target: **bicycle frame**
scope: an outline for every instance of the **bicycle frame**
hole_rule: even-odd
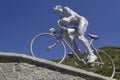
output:
[[[79,57],[72,47],[71,46],[66,40],[63,36],[63,35],[67,33],[65,33],[66,31],[62,29],[61,30],[57,30],[51,31],[55,28],[51,28],[53,29],[50,29],[50,33],[55,36],[55,34],[60,34],[56,40],[59,42],[59,41],[65,43],[67,47],[71,50],[76,58],[80,61],[82,61],[86,66],[87,62],[83,59],[79,58]],[[94,39],[92,39],[89,41],[89,45],[95,50],[96,50],[94,46],[93,47],[93,43]],[[50,47],[55,46],[57,46],[55,44],[57,43],[54,44]],[[101,60],[102,62],[102,59]],[[63,60],[62,59],[62,61],[63,61]],[[60,61],[60,63],[61,63],[61,62]]]
[[[78,53],[74,50],[72,45],[70,45],[72,44],[67,41],[69,40],[67,40],[65,35],[68,34],[68,35],[70,34],[66,33],[66,30],[62,29],[58,30],[54,30],[54,28],[52,28],[49,33],[41,33],[35,36],[32,40],[30,44],[30,51],[32,56],[35,57],[33,50],[33,44],[35,40],[36,40],[40,37],[46,35],[50,37],[55,40],[55,42],[47,46],[47,51],[48,51],[55,47],[55,45],[56,47],[58,43],[62,44],[62,46],[64,50],[63,54],[64,52],[64,54],[60,61],[56,63],[60,63],[59,64],[63,62],[66,57],[66,50],[67,48],[65,47],[68,47],[71,51],[73,55],[74,60],[75,58],[75,64],[77,61],[77,64],[75,65],[82,67],[83,65],[83,68],[86,64],[86,67],[89,67],[89,64],[87,62],[85,57],[83,55],[83,58],[79,57]],[[89,40],[89,44],[94,52],[95,54],[98,58],[96,61],[96,62],[93,63],[93,67],[95,63],[95,68],[103,69],[102,68],[104,64],[106,65],[110,65],[105,63],[107,62],[105,61],[104,60],[101,54],[102,54],[106,57],[104,58],[109,60],[107,61],[110,61],[112,67],[109,67],[113,69],[112,70],[111,78],[114,76],[115,72],[115,65],[112,59],[109,55],[109,53],[108,55],[105,51],[98,49],[96,49],[93,44],[93,41],[99,38],[98,37],[97,35],[88,34],[88,35],[91,39]],[[74,35],[74,32],[71,34],[70,35],[76,36],[74,37],[80,36],[75,33]],[[83,63],[81,66],[81,62]]]

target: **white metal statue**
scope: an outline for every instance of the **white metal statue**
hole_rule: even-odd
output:
[[[96,58],[97,60],[97,56],[93,53],[91,48],[89,44],[89,42],[84,36],[85,33],[88,25],[88,22],[86,18],[82,16],[81,16],[72,10],[68,7],[63,7],[60,5],[58,5],[54,7],[54,11],[59,14],[61,15],[61,17],[58,21],[58,24],[60,28],[65,29],[66,29],[66,30],[68,34],[65,34],[65,38],[66,37],[68,42],[72,45],[73,49],[78,53],[79,53],[79,50],[74,40],[76,36],[78,38],[80,42],[81,42],[88,52],[89,53],[88,58],[88,63],[92,63],[95,62]],[[71,28],[66,28],[67,24],[73,25],[75,27]]]

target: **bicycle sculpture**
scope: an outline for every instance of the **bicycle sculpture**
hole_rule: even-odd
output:
[[[40,56],[40,58],[44,58],[52,61],[57,60],[58,60],[57,63],[62,63],[66,59],[67,53],[69,50],[74,60],[75,65],[81,67],[79,68],[87,70],[91,71],[105,75],[109,74],[109,78],[110,76],[112,79],[115,74],[115,65],[111,57],[105,51],[98,49],[95,48],[93,44],[93,41],[98,39],[99,38],[97,35],[89,34],[87,35],[92,39],[88,40],[84,37],[84,36],[86,29],[88,25],[88,22],[86,18],[82,16],[81,16],[69,8],[67,7],[63,7],[59,5],[57,5],[54,9],[54,11],[60,14],[62,18],[57,21],[59,27],[60,28],[56,30],[53,28],[52,27],[49,31],[49,33],[41,33],[35,36],[32,40],[30,46],[30,50],[31,54],[33,57]],[[76,44],[76,38],[82,43],[86,50],[85,49],[85,53],[82,53],[78,47],[78,44]],[[71,28],[67,28],[67,24],[73,25],[75,26]],[[87,56],[81,56],[84,55],[87,54]],[[59,57],[60,56],[62,57]],[[54,57],[56,58],[53,58]]]

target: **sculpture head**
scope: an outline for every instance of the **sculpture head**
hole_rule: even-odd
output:
[[[58,5],[54,7],[54,11],[57,13],[62,14],[63,13],[63,9],[61,5]]]

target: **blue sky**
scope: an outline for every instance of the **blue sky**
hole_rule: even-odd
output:
[[[96,34],[100,36],[100,39],[95,42],[95,44],[98,48],[104,46],[120,46],[120,8],[120,0],[0,0],[0,51],[9,52],[15,52],[27,54],[29,55],[29,45],[32,38],[37,34],[43,32],[48,32],[49,28],[53,27],[57,28],[58,27],[56,22],[60,16],[53,11],[53,7],[59,4],[63,6],[68,6],[79,14],[87,18],[89,22],[89,25],[86,33],[91,33]]]

